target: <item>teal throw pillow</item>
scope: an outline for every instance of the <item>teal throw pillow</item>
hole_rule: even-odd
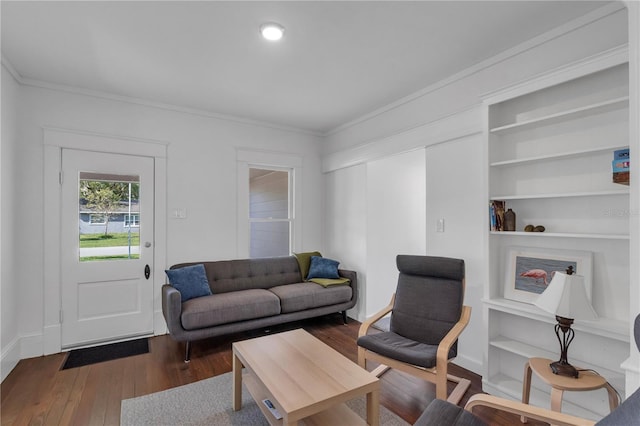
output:
[[[184,302],[193,298],[210,295],[212,294],[206,275],[204,265],[198,263],[197,265],[182,267],[183,268],[164,270],[169,279],[170,285],[177,289],[181,295],[181,301]]]
[[[339,278],[338,269],[339,262],[334,260],[318,256],[312,256],[311,259],[307,280],[314,278]]]

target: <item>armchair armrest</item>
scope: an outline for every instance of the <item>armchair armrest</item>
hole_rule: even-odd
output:
[[[384,308],[367,319],[362,323],[359,330],[358,337],[361,337],[367,334],[370,327],[376,322],[392,311],[394,305],[395,299],[395,293],[394,293],[389,304]]]
[[[181,316],[182,306],[181,295],[179,291],[173,287],[165,283],[162,287],[162,311],[169,331],[173,338],[180,341],[184,331],[181,324]]]
[[[556,425],[565,426],[593,426],[595,422],[585,419],[539,407],[534,406],[486,394],[476,394],[471,397],[465,406],[465,410],[472,412],[475,407],[479,406],[483,406],[499,410]]]

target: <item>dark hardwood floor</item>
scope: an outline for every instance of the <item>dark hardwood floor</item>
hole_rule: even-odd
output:
[[[150,353],[61,371],[67,353],[21,360],[0,386],[1,402],[1,425],[119,425],[121,400],[151,393],[190,383],[231,371],[231,345],[234,341],[301,327],[355,362],[357,358],[356,339],[360,323],[351,319],[348,325],[343,325],[341,316],[337,314],[258,331],[238,334],[192,343],[192,360],[188,365],[183,362],[184,345],[174,341],[167,335],[149,338]],[[381,403],[412,425],[436,394],[434,385],[390,369],[382,378]],[[494,425],[508,425],[521,424],[518,417],[483,408],[477,413],[488,423]],[[450,369],[453,374],[469,378],[473,384],[461,402],[463,406],[471,395],[481,392],[481,377],[453,364]],[[529,425],[543,424],[530,421]]]

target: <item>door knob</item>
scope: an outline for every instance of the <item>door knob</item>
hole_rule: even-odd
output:
[[[151,247],[151,243],[149,242],[145,242],[144,246],[147,248]]]

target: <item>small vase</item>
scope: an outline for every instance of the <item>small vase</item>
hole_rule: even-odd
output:
[[[504,214],[504,231],[515,231],[516,229],[516,214],[510,207]]]

